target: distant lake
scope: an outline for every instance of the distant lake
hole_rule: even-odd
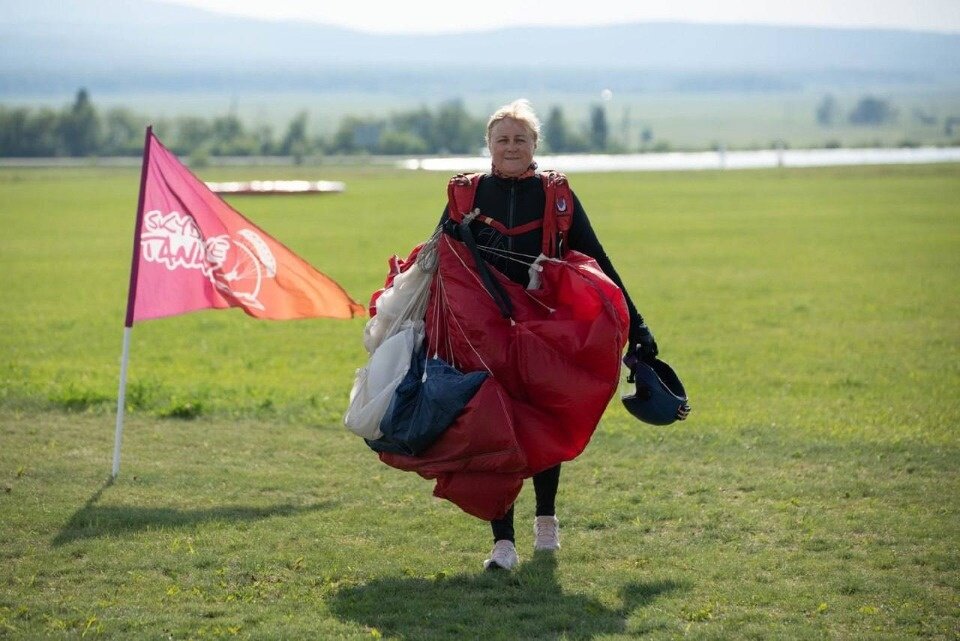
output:
[[[741,169],[781,167],[819,167],[824,166],[960,162],[960,147],[941,148],[933,147],[913,148],[821,149],[798,149],[747,151],[683,152],[611,155],[596,154],[546,155],[536,157],[539,166],[569,172],[594,172]],[[490,166],[489,156],[413,158],[400,161],[399,166],[407,169],[432,171],[457,172],[488,171]]]
[[[535,157],[541,169],[555,169],[570,173],[581,172],[683,171],[690,170],[744,169],[782,167],[807,167],[853,165],[901,164],[960,162],[960,147],[917,147],[919,148],[802,149],[743,151],[678,152],[612,155],[595,154],[539,155]],[[339,163],[356,164],[390,165],[406,169],[436,171],[451,173],[490,170],[490,159],[486,156],[431,157],[398,159],[388,156],[333,156],[323,157],[323,164],[330,167]],[[125,167],[140,166],[141,157],[125,157],[73,158],[0,158],[0,167],[78,167],[82,166]],[[214,157],[209,158],[210,166],[292,166],[295,160],[290,157],[237,156],[233,157]]]

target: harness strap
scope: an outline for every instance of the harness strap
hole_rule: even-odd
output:
[[[502,234],[509,236],[517,236],[534,230],[544,226],[544,221],[541,219],[536,220],[529,223],[511,228],[508,228],[498,221],[488,216],[479,215],[474,219],[480,221],[492,227]]]
[[[493,277],[487,264],[481,255],[472,233],[469,220],[459,224],[459,234],[461,239],[465,243],[474,259],[476,269],[485,288],[492,298],[500,311],[503,318],[511,318],[513,311],[513,305],[508,295],[501,284]]]
[[[508,236],[516,236],[542,228],[542,254],[551,257],[561,257],[565,250],[565,240],[572,223],[572,216],[574,205],[573,194],[565,175],[557,171],[549,170],[540,174],[545,194],[545,206],[542,218],[513,228],[509,228],[489,216],[477,215],[476,219]],[[476,194],[482,174],[478,173],[466,174],[462,173],[452,177],[448,184],[448,213],[450,220],[459,225],[473,208]]]
[[[574,204],[572,191],[565,175],[557,171],[549,170],[541,174],[545,195],[545,209],[543,219],[543,231],[542,254],[551,257],[561,257],[566,249],[564,245],[567,234],[572,224],[572,216]]]
[[[451,178],[448,184],[448,214],[451,220],[458,224],[462,222],[464,216],[472,210],[478,185],[482,174],[477,173],[468,174],[462,173]]]

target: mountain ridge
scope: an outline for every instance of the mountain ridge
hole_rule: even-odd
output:
[[[440,84],[445,73],[453,85],[463,84],[469,69],[516,84],[515,74],[536,81],[537,74],[560,79],[565,72],[578,76],[639,73],[683,77],[681,84],[699,76],[738,78],[740,86],[793,87],[812,77],[874,77],[897,83],[960,84],[960,34],[890,29],[859,29],[801,26],[721,25],[687,22],[646,22],[584,27],[516,27],[431,35],[379,34],[305,21],[275,21],[218,14],[210,11],[152,1],[139,3],[135,12],[123,0],[32,0],[0,15],[0,40],[6,42],[0,64],[0,93],[65,86],[148,86],[154,73],[185,85],[234,82],[283,83],[338,81],[349,86],[352,73],[369,84],[389,84],[427,75]]]

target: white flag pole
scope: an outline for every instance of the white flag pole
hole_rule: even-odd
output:
[[[142,223],[152,134],[152,126],[146,127],[141,174],[141,178],[137,212],[135,225],[129,288],[123,340],[118,396],[117,419],[116,423],[112,469],[112,478],[115,479],[119,473],[122,437],[125,408],[125,401],[130,339],[134,318],[137,280],[140,257],[140,238]]]
[[[120,466],[120,457],[125,409],[125,400],[127,377],[127,367],[129,359],[129,350],[132,327],[124,327],[123,340],[118,397],[117,414],[112,467],[112,477],[117,478]]]

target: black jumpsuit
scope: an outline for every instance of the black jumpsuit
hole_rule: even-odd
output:
[[[473,206],[480,209],[481,215],[492,218],[508,229],[520,226],[542,218],[545,207],[545,194],[540,176],[516,179],[484,175],[479,182]],[[514,236],[508,236],[477,219],[471,225],[471,231],[487,262],[513,281],[526,286],[529,281],[529,266],[542,250],[542,227]],[[600,268],[623,292],[630,315],[630,344],[637,344],[640,339],[640,327],[643,321],[612,264],[602,247],[579,200],[574,194],[574,209],[571,227],[565,240],[566,248],[578,251],[596,260]],[[555,514],[555,498],[559,480],[560,464],[533,476],[538,516]],[[503,518],[491,522],[495,540],[514,540],[513,511],[512,507]],[[448,212],[445,208],[440,225],[448,220]],[[498,252],[483,252],[485,246]]]

